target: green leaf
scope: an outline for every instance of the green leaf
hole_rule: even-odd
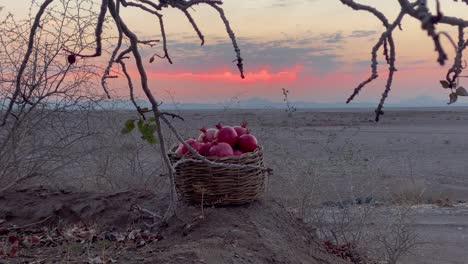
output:
[[[149,120],[149,122],[155,122],[156,121],[155,117],[150,117]]]
[[[143,123],[143,121],[142,120],[140,127],[141,125],[141,129],[139,126],[139,129],[142,135],[142,139],[150,143],[150,144],[154,144],[158,142],[157,141],[154,135],[157,129],[157,126],[153,124],[147,123]]]
[[[148,136],[144,139],[151,144],[156,144],[157,142],[157,141],[154,135],[152,134]]]
[[[456,89],[456,94],[459,96],[468,96],[468,92],[464,87],[460,87]]]
[[[139,121],[138,119],[137,126],[138,128],[141,133],[143,133],[143,131],[144,121],[140,119]]]
[[[446,104],[450,104],[448,105],[455,103],[457,101],[458,97],[456,93],[451,93],[449,97],[450,99],[450,101]]]
[[[440,80],[440,82],[443,88],[448,89],[446,88],[451,88],[449,82],[448,82],[445,80]]]
[[[157,142],[157,141],[154,135],[149,128],[146,128],[144,133],[143,133],[141,138],[146,141],[150,143],[151,144],[156,144]]]
[[[124,127],[121,131],[122,134],[128,134],[128,133],[132,132],[135,127],[134,120],[130,119],[126,121]]]

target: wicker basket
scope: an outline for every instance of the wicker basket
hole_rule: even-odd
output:
[[[177,166],[175,176],[176,189],[179,195],[187,202],[191,204],[198,204],[211,205],[236,205],[248,203],[254,201],[263,193],[265,186],[265,172],[258,168],[244,168],[236,169],[217,166],[212,166],[204,163],[188,161]],[[244,165],[252,165],[264,168],[262,148],[259,148],[254,151],[249,153],[245,153],[240,156],[222,157],[224,158],[212,157],[207,158],[212,161]],[[176,146],[169,154],[169,158],[173,164],[184,157],[174,153]]]

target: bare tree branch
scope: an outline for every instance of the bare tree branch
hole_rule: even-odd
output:
[[[23,60],[18,71],[16,79],[16,87],[14,92],[11,98],[7,109],[4,115],[2,122],[0,126],[4,126],[10,113],[12,110],[16,100],[21,90],[21,81],[28,62],[30,57],[33,50],[34,41],[37,30],[41,21],[41,18],[44,13],[46,9],[54,0],[46,0],[40,7],[35,17],[35,19],[30,31],[29,40],[27,50]]]
[[[386,99],[391,89],[394,74],[396,70],[395,63],[395,44],[393,40],[392,34],[397,26],[401,29],[401,21],[404,16],[408,15],[420,21],[422,29],[426,31],[431,38],[433,42],[438,56],[437,61],[440,65],[444,65],[448,57],[440,41],[440,35],[446,36],[455,45],[450,36],[444,32],[437,32],[436,25],[441,24],[456,26],[458,27],[459,40],[456,49],[456,54],[454,64],[448,72],[446,78],[450,88],[456,88],[456,83],[462,70],[462,54],[468,44],[468,40],[464,40],[463,31],[468,25],[468,21],[461,18],[446,16],[442,13],[440,1],[436,1],[436,15],[432,14],[427,5],[427,0],[418,0],[411,3],[407,0],[397,0],[401,8],[401,11],[396,20],[390,25],[387,18],[382,12],[375,8],[367,5],[357,3],[353,0],[341,0],[341,2],[355,10],[360,10],[369,12],[379,19],[383,24],[386,29],[372,49],[371,66],[371,75],[357,86],[346,102],[348,103],[352,101],[366,85],[370,83],[378,77],[377,60],[377,52],[383,44],[383,54],[389,67],[389,72],[386,85],[380,101],[375,111],[376,115],[376,122],[384,112],[382,110]],[[452,97],[456,97],[456,94],[452,91]],[[455,98],[451,102],[457,99]]]
[[[228,34],[232,42],[237,58],[237,66],[241,75],[242,78],[245,78],[244,73],[243,64],[243,60],[240,53],[240,49],[239,49],[235,35],[231,28],[229,21],[226,17],[224,13],[224,10],[218,6],[217,7],[217,3],[213,2],[208,2],[220,15],[220,16],[224,23]]]

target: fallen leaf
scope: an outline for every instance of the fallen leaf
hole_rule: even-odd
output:
[[[30,248],[32,247],[32,243],[29,241],[28,237],[24,237],[22,241],[21,240],[21,245],[26,248]]]
[[[93,229],[89,229],[85,227],[80,227],[74,226],[74,227],[66,229],[63,233],[64,238],[68,240],[72,240],[76,241],[79,240],[83,242],[84,241],[89,241],[93,240],[96,235],[96,231]]]
[[[123,234],[119,233],[115,235],[116,240],[117,242],[121,242],[125,241],[126,236]]]
[[[146,244],[145,240],[142,239],[140,240],[139,241],[136,245],[138,248],[141,247],[145,246]]]
[[[149,231],[147,230],[145,231],[140,234],[142,239],[147,240],[151,237],[151,235]]]
[[[9,233],[9,229],[5,228],[0,228],[0,235],[5,235]]]
[[[111,241],[122,242],[126,240],[126,235],[125,233],[113,232],[108,232],[110,233],[106,233],[100,238],[102,239]]]
[[[19,246],[19,242],[17,239],[10,247],[8,254],[9,257],[16,257],[17,255],[18,250]]]
[[[4,247],[5,247],[3,242],[0,242],[0,257],[4,256],[5,255],[4,251]]]
[[[14,236],[10,236],[9,235],[8,240],[11,244],[13,244],[19,241],[18,237]]]
[[[128,235],[128,239],[131,240],[135,240],[140,232],[142,231],[138,229],[131,231]]]
[[[90,264],[102,264],[104,263],[100,256],[97,257],[92,259],[91,259],[87,262]]]
[[[96,233],[95,230],[91,229],[89,230],[80,230],[80,231],[76,233],[76,237],[81,238],[79,239],[84,240],[89,241],[93,239]]]
[[[41,239],[40,237],[33,235],[32,236],[28,236],[24,237],[23,242],[22,240],[22,245],[23,245],[28,248],[30,248],[40,243]]]
[[[40,243],[41,239],[41,237],[33,235],[34,236],[30,236],[30,240],[33,245]]]
[[[73,228],[67,228],[63,233],[63,237],[68,240],[76,240],[76,238],[74,234],[74,233],[76,229],[76,227],[71,227]]]

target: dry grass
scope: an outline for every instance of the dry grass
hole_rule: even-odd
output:
[[[402,180],[401,182],[393,184],[390,190],[391,196],[391,202],[396,205],[404,206],[408,206],[424,204],[432,204],[436,205],[440,207],[452,207],[454,201],[453,196],[450,192],[438,191],[434,191],[429,189],[424,181],[420,179],[414,180]]]
[[[390,188],[390,198],[393,203],[399,205],[411,205],[422,204],[426,202],[425,197],[426,197],[427,189],[425,182],[421,180],[401,180],[401,181],[393,184]]]

